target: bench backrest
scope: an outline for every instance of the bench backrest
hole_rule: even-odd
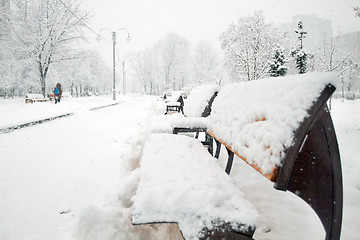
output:
[[[41,94],[26,94],[25,98],[32,99],[44,99],[44,96]]]
[[[184,106],[184,115],[188,117],[207,117],[210,115],[211,111],[211,107],[214,100],[217,95],[218,91],[220,90],[220,86],[218,85],[202,85],[194,88],[192,90],[190,94],[186,100]]]
[[[282,164],[286,150],[290,148],[294,144],[295,132],[309,115],[308,111],[313,105],[316,99],[318,99],[322,92],[331,81],[329,81],[329,74],[309,74],[305,75],[299,75],[281,78],[272,78],[249,82],[244,82],[226,85],[219,93],[213,104],[213,110],[208,122],[208,132],[221,141],[264,175],[268,177],[273,181],[277,180],[272,173],[274,168],[279,168]]]
[[[336,75],[331,73],[313,73],[279,78],[272,78],[249,82],[230,84],[224,87],[219,93],[213,104],[208,124],[208,134],[227,147],[228,151],[234,153],[270,180],[275,182],[275,188],[281,190],[288,190],[293,192],[309,204],[315,211],[321,220],[326,231],[327,239],[338,239],[340,235],[342,212],[342,179],[340,157],[335,133],[326,102],[335,89],[334,83],[337,79]],[[230,172],[232,161],[229,156],[227,172]]]

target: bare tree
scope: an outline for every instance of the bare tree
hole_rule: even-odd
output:
[[[229,26],[228,30],[223,33],[220,38],[225,55],[226,66],[228,67],[231,75],[236,79],[243,78],[249,81],[258,79],[266,76],[268,66],[267,62],[271,57],[273,47],[278,43],[277,32],[270,24],[266,24],[262,12],[257,12],[252,16],[240,18],[237,23],[234,23]]]
[[[189,84],[204,82],[215,82],[220,71],[221,64],[218,56],[208,43],[204,42],[199,42],[193,49],[187,40],[181,36],[175,33],[169,33],[155,44],[144,50],[130,54],[130,63],[131,69],[140,83],[145,93],[150,94],[160,94],[164,91],[169,90],[179,90]]]
[[[145,93],[150,94],[159,94],[157,86],[158,73],[157,58],[157,52],[154,47],[150,47],[144,50],[134,53],[130,56],[130,62],[131,66],[142,86]]]
[[[39,80],[42,94],[45,95],[47,83],[46,79],[51,66],[60,62],[77,58],[82,54],[72,48],[72,46],[75,42],[83,38],[83,31],[82,33],[83,22],[87,20],[87,13],[80,10],[80,2],[76,0],[13,0],[14,5],[9,19],[8,20],[12,28],[14,48],[16,54],[33,63],[36,64],[39,75]]]
[[[341,70],[337,72],[339,77],[340,77],[341,85],[341,89],[342,99],[347,98],[353,100],[355,97],[354,91],[353,93],[354,88],[359,89],[360,85],[360,68],[359,66],[353,58],[348,58],[343,65]]]
[[[211,45],[203,40],[195,45],[193,55],[193,66],[192,68],[194,76],[194,80],[198,83],[207,82],[211,82],[215,83],[220,71],[220,59],[218,55],[211,46]]]
[[[76,59],[69,61],[64,61],[54,66],[52,70],[49,74],[48,80],[48,84],[55,86],[56,82],[61,81],[63,86],[66,90],[66,91],[70,91],[71,95],[79,97],[91,94],[103,94],[110,93],[112,89],[112,81],[111,68],[105,64],[105,63],[101,58],[99,53],[89,48],[81,59]]]
[[[164,77],[165,83],[165,88],[179,89],[184,86],[187,80],[187,75],[189,71],[190,57],[189,53],[190,45],[188,41],[183,37],[175,33],[168,33],[163,40],[160,40],[157,46],[160,52],[160,65],[163,70]]]
[[[340,34],[338,36],[327,41],[325,39],[323,47],[319,53],[318,52],[317,56],[320,61],[319,60],[319,65],[322,69],[324,71],[334,71],[340,68],[346,61],[352,53],[352,51],[344,52],[344,48],[341,48],[342,44]]]
[[[360,7],[356,7],[352,8],[354,9],[356,15],[354,16],[360,17]]]

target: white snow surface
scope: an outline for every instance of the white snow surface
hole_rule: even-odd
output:
[[[208,104],[209,101],[214,94],[214,93],[219,91],[221,87],[218,85],[203,85],[193,88],[190,94],[184,103],[184,115],[188,117],[201,117],[201,116],[205,109]]]
[[[209,117],[208,126],[208,130],[218,138],[229,144],[233,150],[237,152],[251,164],[256,164],[264,173],[268,174],[276,166],[280,166],[284,150],[293,144],[294,132],[307,115],[307,111],[318,97],[325,86],[336,81],[338,77],[333,73],[308,73],[310,74],[294,75],[276,78],[270,78],[249,82],[234,83],[226,86],[220,91],[212,106],[212,112]]]
[[[257,213],[252,204],[243,198],[243,194],[231,179],[210,155],[199,140],[185,136],[162,133],[148,135],[146,140],[140,164],[140,181],[134,200],[133,220],[134,224],[157,222],[177,222],[185,239],[197,239],[201,236],[201,232],[204,227],[211,229],[217,227],[212,224],[212,220],[218,220],[243,224],[247,226],[254,226],[257,218]]]
[[[55,104],[54,101],[29,103],[25,104],[25,97],[23,100],[19,99],[12,99],[0,100],[0,114],[1,112],[0,121],[0,128],[10,127],[12,126],[21,124],[46,118],[49,118],[68,113],[77,113],[90,110],[89,109],[107,105],[122,102],[121,96],[120,99],[114,101],[111,97],[97,96],[91,96],[93,97],[71,98],[62,98],[60,104]]]
[[[186,128],[184,127],[191,128],[206,128],[207,126],[207,119],[202,117],[185,117],[181,115],[175,115],[177,116],[173,116],[171,120],[171,127],[181,127]]]
[[[9,240],[120,240],[167,240],[182,239],[176,224],[158,224],[135,226],[131,225],[132,199],[137,189],[139,178],[139,162],[147,131],[147,123],[154,117],[160,117],[164,114],[165,104],[152,97],[144,96],[128,96],[120,98],[122,104],[92,112],[86,111],[90,106],[108,104],[112,97],[106,98],[86,98],[65,100],[58,105],[43,103],[25,105],[24,99],[0,99],[0,122],[7,126],[20,122],[46,117],[46,110],[41,116],[42,108],[52,111],[63,107],[65,113],[76,108],[80,110],[73,116],[0,135],[0,239]],[[325,234],[319,219],[308,205],[292,193],[274,190],[272,183],[239,159],[235,158],[230,176],[235,182],[245,198],[254,205],[258,213],[257,229],[253,237],[258,240],[284,240],[325,239]],[[353,101],[333,99],[331,111],[338,139],[342,164],[344,192],[344,204],[341,240],[355,240],[359,238],[360,212],[360,100]],[[227,157],[226,150],[222,149],[218,163],[221,167],[225,167]]]

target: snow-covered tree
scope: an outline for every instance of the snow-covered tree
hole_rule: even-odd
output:
[[[11,13],[7,23],[11,25],[12,33],[12,47],[15,52],[16,56],[21,56],[22,60],[30,62],[35,65],[38,72],[38,77],[42,94],[45,95],[47,87],[47,76],[52,66],[58,63],[67,60],[79,58],[79,52],[73,48],[75,42],[83,38],[83,34],[82,30],[83,25],[82,21],[86,21],[87,15],[80,8],[80,2],[76,0],[18,0],[12,0]]]
[[[0,1],[0,89],[2,89],[2,93],[4,96],[8,96],[13,86],[16,82],[14,80],[16,79],[11,75],[15,74],[14,68],[16,65],[14,64],[15,60],[15,56],[13,54],[10,47],[11,37],[10,27],[8,23],[9,13],[9,9],[5,6],[4,2]]]
[[[159,78],[159,72],[158,61],[158,50],[154,47],[149,47],[142,51],[137,52],[130,55],[130,65],[136,76],[136,77],[140,82],[144,93],[151,94],[160,94],[159,89],[159,84],[162,85],[158,82]]]
[[[230,74],[233,78],[238,79],[255,80],[266,76],[268,67],[268,60],[271,59],[272,50],[278,42],[277,31],[271,24],[266,24],[262,12],[257,12],[252,16],[240,18],[237,23],[234,23],[229,26],[228,30],[223,33],[220,38],[225,55],[226,66],[228,67]]]
[[[282,48],[279,47],[281,46],[276,46],[274,50],[273,49],[273,54],[272,59],[268,62],[269,66],[268,73],[273,77],[283,76],[286,75],[288,69],[285,65],[287,61]]]
[[[350,58],[345,61],[345,62],[340,71],[338,71],[338,74],[340,78],[341,84],[341,92],[343,100],[345,98],[353,100],[355,98],[354,89],[360,90],[360,67],[356,60],[354,58]]]
[[[107,66],[101,58],[99,53],[92,50],[88,50],[84,56],[80,59],[76,59],[69,61],[65,61],[57,64],[49,74],[49,78],[48,78],[50,87],[47,89],[51,91],[53,87],[57,82],[61,82],[64,90],[62,91],[69,91],[72,96],[78,96],[76,97],[85,96],[91,94],[101,94],[110,93],[112,88],[112,82],[113,82],[111,70],[109,66]]]
[[[360,7],[354,7],[354,10],[357,17],[360,17]]]
[[[183,37],[175,33],[171,32],[166,35],[165,38],[159,41],[156,47],[160,50],[160,58],[159,63],[161,68],[164,75],[165,84],[165,88],[168,89],[178,90],[185,86],[189,76],[188,76],[190,65],[190,43]]]
[[[298,38],[300,42],[296,49],[292,50],[291,55],[291,56],[295,58],[296,66],[299,72],[299,74],[302,74],[306,72],[307,68],[307,61],[308,55],[303,48],[303,40],[306,36],[307,32],[303,30],[303,24],[300,20],[298,23],[297,30],[294,32],[298,34]]]
[[[338,36],[329,40],[325,40],[322,49],[319,49],[319,51],[316,56],[317,56],[318,60],[318,66],[319,70],[326,71],[333,71],[340,70],[347,60],[351,56],[352,50],[346,50],[341,47],[342,43],[341,39],[339,34]]]
[[[196,44],[193,50],[192,69],[195,83],[204,83],[208,82],[215,83],[220,71],[220,59],[218,55],[215,51],[210,44],[204,41],[201,41]]]
[[[167,90],[179,90],[188,85],[195,85],[204,82],[210,82],[215,83],[218,78],[221,66],[219,57],[209,43],[202,41],[191,47],[191,43],[183,37],[175,33],[168,33],[166,36],[151,46],[143,50],[129,54],[129,61],[133,76],[138,80],[144,93],[149,94],[161,94]]]
[[[299,74],[303,74],[306,73],[307,67],[307,59],[308,55],[307,54],[304,50],[305,49],[298,49],[294,52],[292,52],[292,56],[295,57],[296,64],[296,68],[299,70]]]

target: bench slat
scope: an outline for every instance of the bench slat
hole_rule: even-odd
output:
[[[232,180],[214,160],[198,140],[185,136],[159,133],[149,135],[146,140],[140,165],[140,182],[134,199],[132,219],[133,224],[141,224],[159,222],[177,222],[185,239],[197,239],[205,234],[204,229],[216,230],[228,223],[233,227],[232,231],[239,232],[248,232],[248,228],[255,225],[257,213],[253,205],[244,199],[242,193]]]
[[[278,174],[279,168],[273,168],[270,174],[266,173],[265,173],[255,164],[250,164],[246,158],[242,156],[236,151],[233,150],[230,145],[229,145],[220,139],[219,139],[212,133],[210,131],[206,131],[206,133],[222,144],[228,149],[244,161],[253,168],[271,181],[274,182],[276,181],[276,178]],[[231,167],[230,168],[227,173],[229,174],[230,173]],[[218,152],[218,149],[217,150]]]

